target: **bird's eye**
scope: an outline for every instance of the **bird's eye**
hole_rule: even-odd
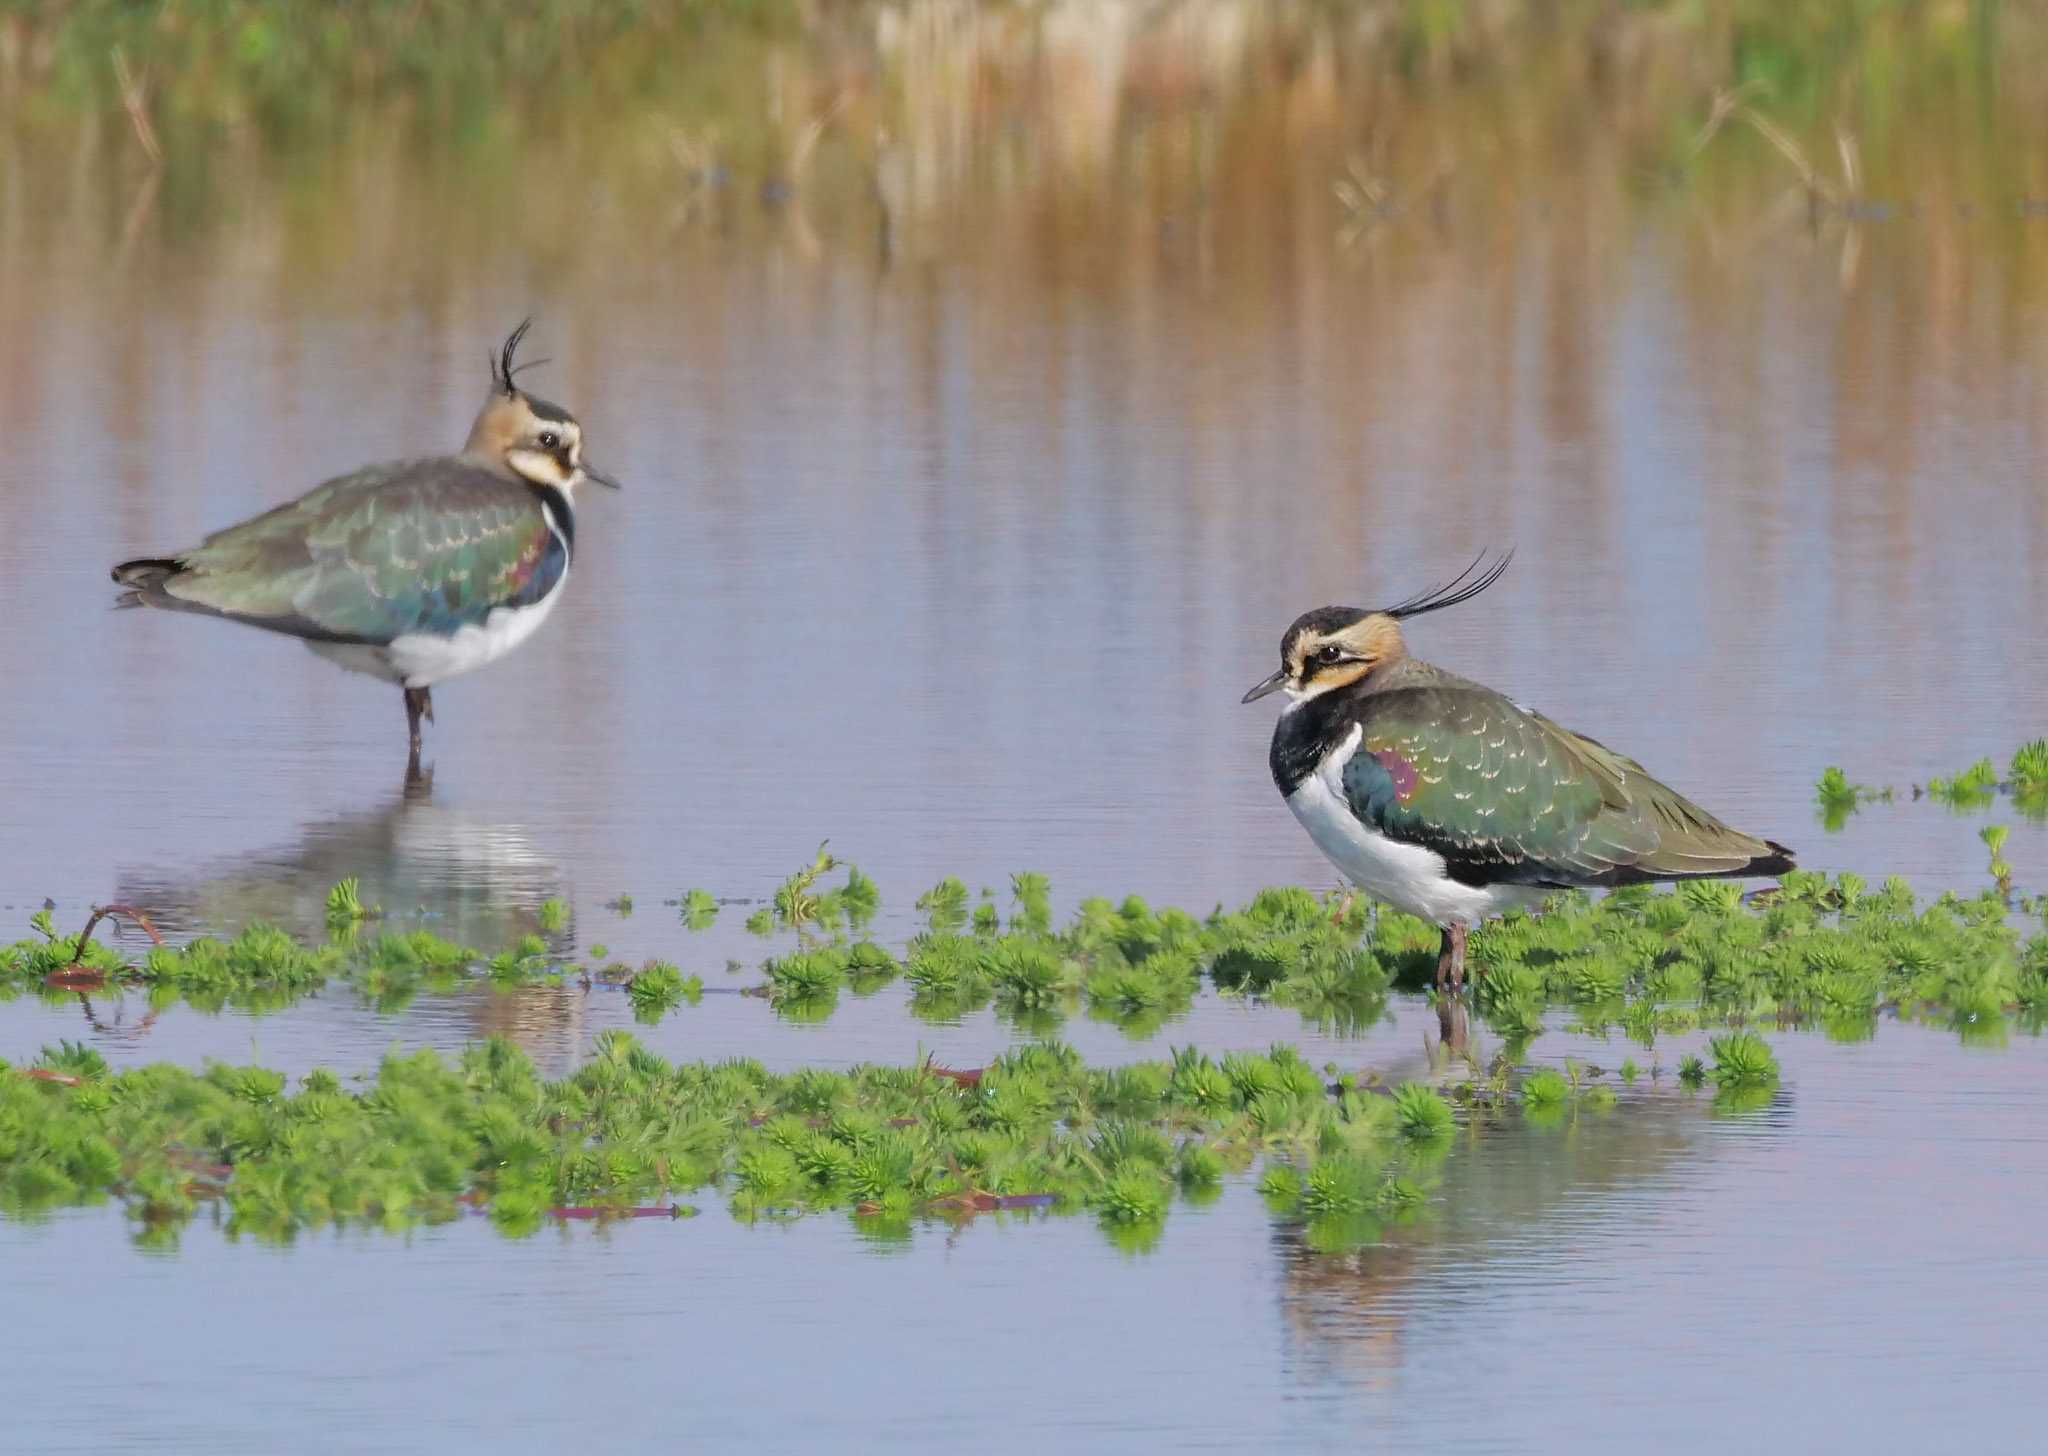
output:
[[[543,449],[552,450],[559,444],[559,435],[553,431],[542,431],[538,437],[539,442]]]
[[[1334,644],[1322,646],[1315,654],[1314,658],[1317,663],[1324,666],[1333,665],[1340,661],[1343,655],[1342,649]]]

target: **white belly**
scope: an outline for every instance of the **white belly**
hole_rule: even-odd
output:
[[[1460,924],[1469,927],[1511,908],[1536,904],[1543,898],[1542,890],[1525,886],[1472,887],[1448,878],[1442,855],[1421,846],[1405,844],[1382,835],[1353,815],[1342,791],[1342,770],[1362,736],[1357,728],[1287,799],[1287,804],[1320,849],[1360,889],[1395,908],[1438,925]]]
[[[307,641],[309,649],[349,670],[365,673],[412,688],[422,688],[487,665],[518,647],[546,620],[567,581],[566,577],[545,597],[535,604],[517,608],[500,608],[491,612],[482,624],[464,626],[450,637],[419,633],[402,635],[384,647]]]

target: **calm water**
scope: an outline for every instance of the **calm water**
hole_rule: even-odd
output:
[[[2048,622],[2048,230],[2048,164],[2016,140],[2004,171],[1941,170],[1943,130],[1889,163],[1883,210],[1807,228],[1753,154],[1695,193],[1645,193],[1608,147],[1516,138],[1462,111],[1367,147],[1405,204],[1361,230],[1330,189],[1361,145],[1343,73],[1237,76],[1214,112],[1172,90],[1133,48],[993,117],[937,85],[841,109],[790,198],[700,124],[537,125],[479,161],[384,137],[275,166],[224,153],[204,186],[150,180],[111,134],[0,150],[0,602],[0,918],[128,898],[183,932],[316,920],[328,885],[353,873],[393,915],[495,948],[558,895],[574,907],[560,945],[679,960],[714,992],[646,1035],[668,1056],[982,1061],[1016,1035],[988,1014],[931,1028],[889,992],[801,1029],[732,994],[764,952],[733,908],[695,937],[660,902],[688,887],[758,899],[826,839],[878,879],[900,938],[916,893],[949,872],[976,886],[1041,869],[1064,897],[1135,892],[1200,911],[1268,884],[1332,882],[1265,776],[1270,711],[1237,706],[1302,608],[1396,599],[1507,543],[1516,566],[1486,598],[1414,625],[1413,648],[1622,748],[1736,823],[1799,847],[1804,864],[1972,890],[1984,881],[1983,817],[1901,802],[1822,834],[1811,794],[1823,766],[1903,788],[2048,731],[2041,623]],[[1777,1037],[1787,1081],[1768,1113],[1725,1120],[1667,1089],[1570,1128],[1460,1150],[1438,1215],[1344,1261],[1304,1253],[1241,1185],[1208,1210],[1177,1209],[1153,1254],[1120,1256],[1085,1218],[921,1231],[908,1247],[871,1248],[844,1220],[748,1230],[724,1217],[506,1242],[479,1224],[260,1249],[196,1226],[173,1257],[140,1255],[103,1210],[0,1226],[10,1298],[0,1391],[24,1450],[179,1444],[260,1451],[317,1432],[370,1447],[746,1439],[756,1446],[1431,1444],[1718,1445],[1732,1401],[1784,1447],[2008,1444],[2045,1412],[2035,1331],[2048,1277],[2025,1218],[2048,1187],[2038,1040],[1967,1052],[1946,1034],[1890,1027],[1861,1047]],[[110,562],[175,547],[365,461],[455,448],[486,386],[483,352],[529,312],[541,391],[571,405],[626,493],[585,501],[567,600],[519,656],[438,692],[430,791],[405,795],[399,695],[270,637],[188,618],[111,612]],[[276,1017],[18,1000],[0,1005],[0,1058],[83,1037],[115,1060],[228,1058],[365,1071],[385,1049],[509,1032],[557,1072],[627,1012],[613,991],[474,992],[380,1016],[341,988]],[[1094,1058],[1301,1041],[1316,1058],[1414,1073],[1429,1015],[1411,1003],[1351,1039],[1210,1000],[1145,1045],[1081,1019],[1063,1033]],[[912,27],[883,51],[927,80],[960,36]],[[2024,890],[2048,887],[2048,831],[2019,823],[2006,850]],[[566,208],[519,206],[532,173],[579,178]],[[1227,70],[1223,22],[1182,42]],[[1553,1033],[1537,1054],[1620,1057]]]

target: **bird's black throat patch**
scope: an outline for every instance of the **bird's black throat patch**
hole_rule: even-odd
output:
[[[1290,797],[1312,773],[1349,728],[1350,718],[1343,708],[1350,695],[1342,688],[1317,695],[1284,711],[1277,720],[1269,752],[1269,769],[1283,797]]]

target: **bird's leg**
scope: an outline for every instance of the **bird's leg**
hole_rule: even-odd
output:
[[[1454,998],[1462,993],[1464,956],[1467,932],[1466,927],[1454,924],[1443,928],[1440,953],[1436,975],[1436,986],[1440,995],[1447,991]]]
[[[421,721],[434,721],[430,689],[406,687],[403,691],[409,729],[409,748],[408,781],[420,775],[419,761],[422,748]]]
[[[1466,1053],[1469,1041],[1469,1025],[1467,1011],[1463,1000],[1455,996],[1438,997],[1437,1007],[1439,1015],[1441,1046],[1452,1055],[1462,1056]]]

